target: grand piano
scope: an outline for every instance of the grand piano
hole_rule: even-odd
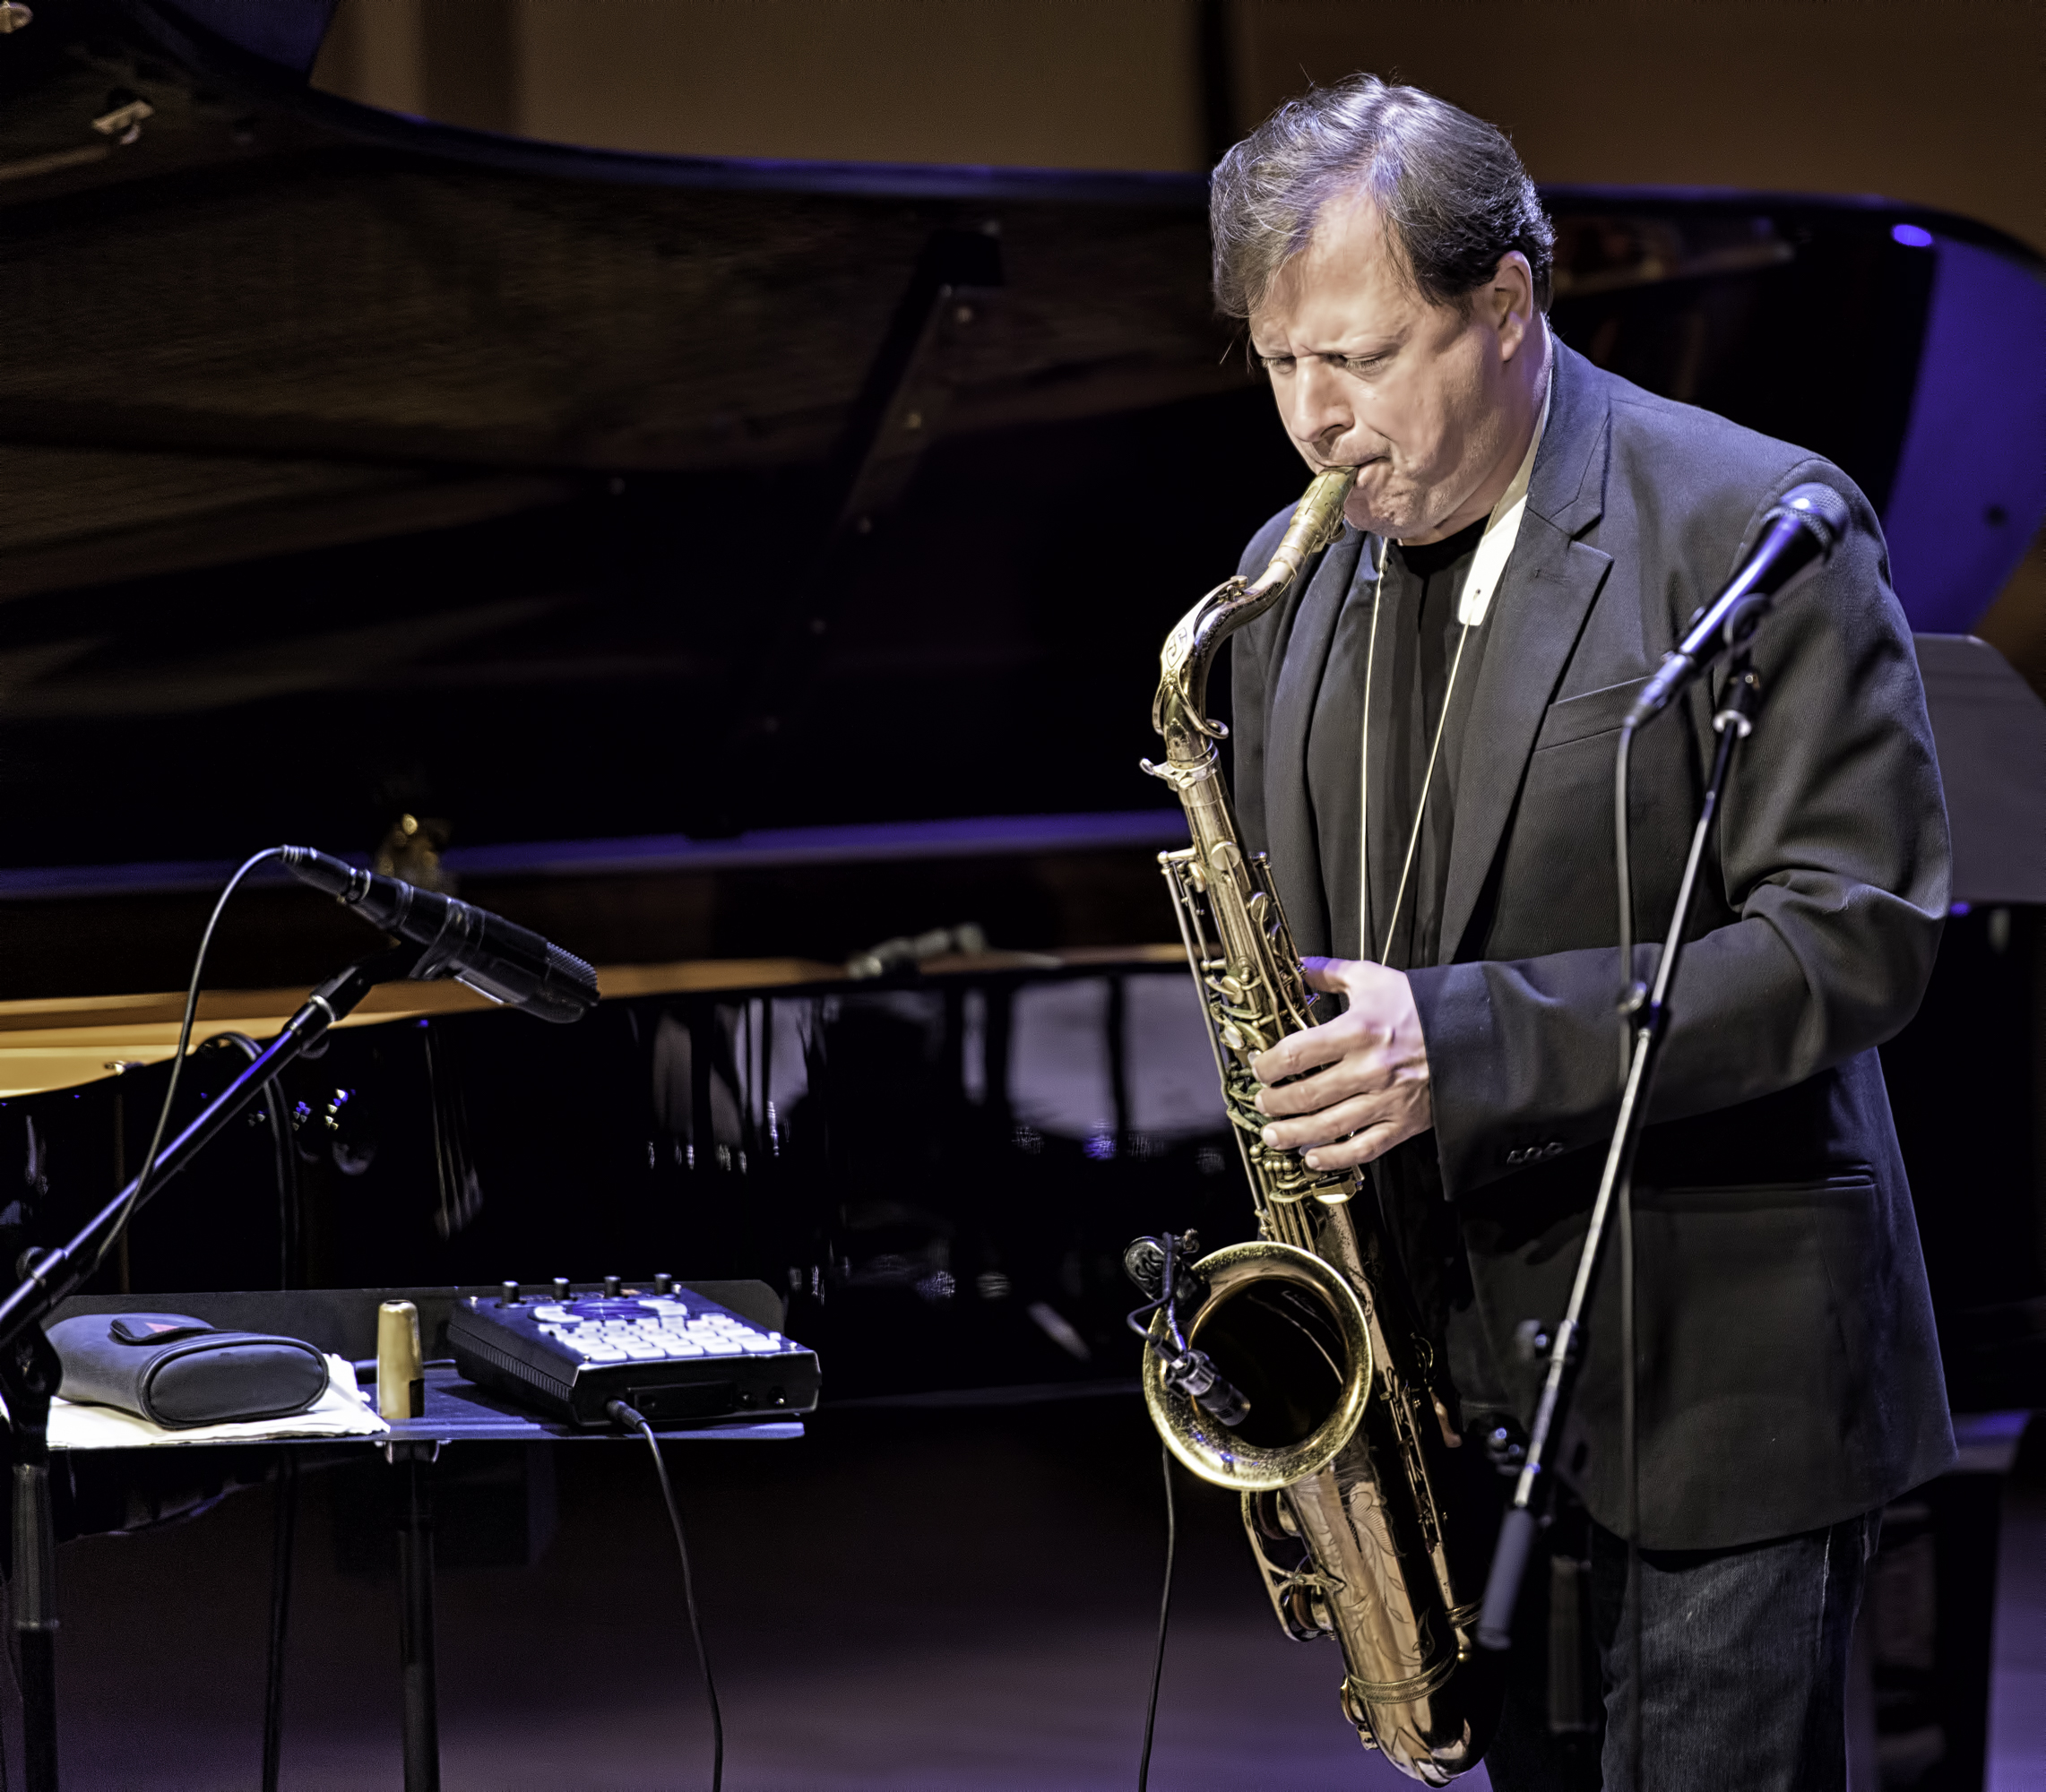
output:
[[[306,85],[326,7],[39,0],[34,29],[0,39],[0,1259],[66,1235],[133,1171],[161,1097],[180,987],[211,897],[246,851],[295,839],[453,888],[600,963],[607,1000],[580,1026],[551,1029],[439,985],[386,991],[139,1219],[108,1285],[146,1289],[454,1284],[660,1270],[772,1282],[842,1403],[1128,1386],[1122,1244],[1168,1225],[1236,1238],[1249,1217],[1153,855],[1184,831],[1137,768],[1160,638],[1301,480],[1232,332],[1210,315],[1199,177],[681,159],[537,144],[370,111]],[[2024,246],[1966,220],[1877,200],[1558,187],[1557,330],[1603,366],[1832,456],[1879,508],[1927,676],[1958,846],[1956,906],[1924,1011],[1885,1052],[1959,1409],[2046,1405],[2046,708],[1993,647],[1970,638],[2046,518],[2046,267]],[[194,1105],[312,983],[376,941],[296,886],[257,881],[229,912],[203,1012]]]
[[[0,44],[1,444],[11,499],[0,519],[0,995],[8,998],[0,1156],[27,1166],[0,1219],[9,1256],[97,1202],[136,1152],[200,918],[230,865],[258,845],[295,838],[445,881],[606,966],[609,1003],[570,1032],[402,994],[286,1089],[299,1217],[282,1258],[271,1148],[222,1153],[136,1228],[134,1286],[489,1279],[686,1255],[702,1274],[765,1273],[826,1333],[837,1394],[957,1379],[1121,1374],[1119,1242],[1191,1202],[1218,1239],[1244,1223],[1152,856],[1181,829],[1137,767],[1158,640],[1300,479],[1233,334],[1209,314],[1198,177],[684,159],[536,144],[372,111],[306,85],[329,7],[56,4]],[[2046,897],[2035,702],[1990,648],[1965,642],[2046,516],[2046,291],[2037,257],[1984,227],[1900,205],[1747,194],[1558,189],[1557,330],[1603,366],[1832,455],[1879,507],[1925,660],[1960,842],[1958,910],[1927,1012],[1891,1049],[1895,1090],[1944,1311],[2005,1309],[2041,1296],[2039,1154],[2024,1118],[2040,1084],[2036,903]],[[275,883],[240,900],[214,960],[215,1030],[249,1030],[372,940],[338,910]],[[876,942],[968,923],[986,950],[849,982],[844,961]],[[196,1208],[242,1218],[192,1245]],[[1953,1337],[1957,1377],[1993,1340]]]

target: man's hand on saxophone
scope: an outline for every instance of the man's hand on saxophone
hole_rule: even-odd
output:
[[[1290,1036],[1254,1060],[1252,1071],[1265,1086],[1256,1100],[1259,1111],[1275,1117],[1261,1135],[1270,1148],[1305,1150],[1304,1162],[1312,1169],[1340,1169],[1372,1161],[1403,1141],[1429,1130],[1433,1124],[1429,1065],[1418,1013],[1405,974],[1373,962],[1309,957],[1301,961],[1307,982],[1317,991],[1347,997],[1347,1012],[1325,1024]]]

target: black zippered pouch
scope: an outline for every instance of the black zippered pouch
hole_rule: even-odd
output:
[[[47,1332],[64,1368],[59,1394],[68,1401],[113,1406],[168,1429],[290,1417],[313,1406],[328,1385],[329,1369],[324,1354],[309,1343],[283,1336],[221,1331],[189,1315],[157,1313],[79,1315],[51,1325]]]

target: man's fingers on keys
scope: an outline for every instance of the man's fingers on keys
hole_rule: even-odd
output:
[[[1275,1121],[1263,1129],[1261,1136],[1267,1147],[1284,1150],[1299,1150],[1332,1144],[1349,1134],[1388,1118],[1388,1104],[1383,1092],[1360,1092],[1311,1112],[1300,1118]]]
[[[1342,1024],[1340,1020],[1290,1036],[1254,1059],[1251,1068],[1260,1081],[1268,1085],[1335,1063],[1343,1055],[1344,1043],[1337,1030]]]
[[[1368,1127],[1346,1139],[1317,1148],[1307,1155],[1308,1167],[1319,1170],[1342,1169],[1372,1162],[1405,1136],[1396,1124],[1389,1122]]]

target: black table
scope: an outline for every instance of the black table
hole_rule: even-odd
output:
[[[439,1775],[434,1615],[434,1529],[431,1469],[443,1446],[465,1443],[641,1441],[637,1434],[587,1429],[540,1417],[463,1379],[445,1357],[446,1318],[462,1296],[496,1296],[495,1284],[487,1287],[77,1297],[60,1305],[55,1320],[94,1313],[160,1311],[184,1314],[218,1326],[295,1336],[353,1362],[374,1357],[377,1308],[385,1300],[410,1299],[419,1310],[427,1367],[424,1417],[394,1422],[381,1434],[265,1440],[242,1438],[144,1446],[151,1455],[173,1450],[260,1445],[279,1450],[278,1519],[266,1695],[263,1783],[266,1792],[275,1792],[281,1759],[283,1668],[288,1622],[298,1460],[308,1446],[328,1452],[379,1451],[400,1478],[395,1505],[401,1605],[404,1781],[406,1792],[437,1792]],[[799,1417],[652,1427],[661,1442],[727,1443],[798,1440],[804,1433]],[[784,1304],[766,1284],[756,1281],[696,1281],[678,1284],[773,1331],[781,1330]],[[136,1454],[108,1449],[94,1455]]]

